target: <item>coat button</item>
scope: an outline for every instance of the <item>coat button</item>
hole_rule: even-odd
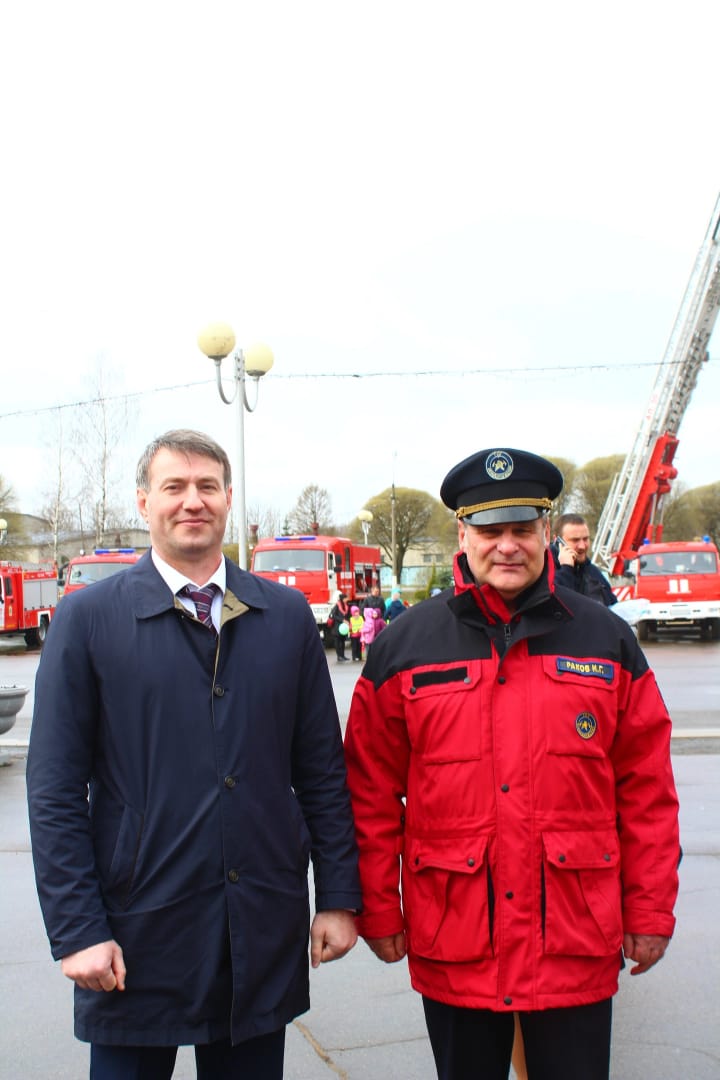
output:
[[[504,1004],[508,1006],[512,1004],[512,997],[508,996],[505,996],[503,1000]]]
[[[611,857],[609,853],[605,853],[603,856],[604,861],[608,862],[611,861]]]
[[[501,792],[506,793],[508,793],[510,789],[509,784],[505,783],[500,786],[500,788]]]
[[[227,875],[228,879],[231,883],[235,883],[239,881],[240,876],[239,872],[235,869],[230,869]]]
[[[514,894],[512,891],[508,891],[505,893],[505,897],[510,900],[514,898]]]
[[[224,778],[224,784],[226,788],[231,789],[235,787],[236,782],[234,777],[229,775]]]
[[[468,676],[466,676],[463,680],[464,683],[466,684],[470,684],[471,682],[471,678]]]
[[[467,865],[470,867],[474,867],[475,863],[475,862],[474,858],[470,857],[467,860]]]
[[[216,697],[220,697],[224,696],[225,691],[222,686],[216,685],[213,689],[213,693]]]
[[[566,860],[566,857],[563,853],[558,856],[558,861],[563,864]]]
[[[413,687],[410,688],[410,694],[412,695],[416,694],[417,690],[417,688],[413,686]]]
[[[504,685],[507,679],[503,676],[499,676],[497,681],[500,685]]]

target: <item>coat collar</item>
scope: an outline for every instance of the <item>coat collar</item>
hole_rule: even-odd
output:
[[[149,551],[123,574],[127,576],[134,612],[139,619],[150,618],[174,607],[175,599],[169,588],[155,567]],[[246,608],[264,609],[268,607],[268,601],[262,590],[258,579],[248,572],[241,569],[234,563],[226,558],[226,600],[229,593]]]

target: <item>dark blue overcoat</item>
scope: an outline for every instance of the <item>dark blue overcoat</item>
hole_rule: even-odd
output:
[[[51,626],[38,670],[27,774],[33,856],[42,910],[55,959],[114,937],[123,948],[127,971],[126,992],[98,993],[75,988],[75,1033],[82,1040],[112,1044],[197,1044],[231,1036],[235,1042],[277,1029],[308,1008],[308,863],[312,855],[317,910],[360,907],[355,845],[338,720],[324,651],[309,607],[302,594],[246,573],[228,562],[222,627],[218,639],[180,607],[147,555],[130,569],[63,600]]]

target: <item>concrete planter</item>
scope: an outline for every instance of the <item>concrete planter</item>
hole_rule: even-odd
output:
[[[29,688],[15,685],[9,686],[0,686],[0,734],[4,734],[13,727],[17,715],[23,706]]]

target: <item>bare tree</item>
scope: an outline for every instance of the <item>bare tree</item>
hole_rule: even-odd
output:
[[[0,513],[4,514],[9,511],[13,511],[16,498],[15,493],[11,485],[7,483],[4,477],[0,475]]]
[[[74,455],[81,472],[82,481],[78,498],[78,515],[81,532],[90,532],[96,546],[102,544],[105,533],[126,527],[131,517],[117,500],[118,480],[115,470],[122,461],[121,449],[127,438],[129,423],[127,399],[110,392],[112,380],[100,361],[95,375],[92,399],[79,407],[73,437]]]
[[[67,465],[67,455],[65,451],[64,438],[63,415],[62,410],[56,409],[54,415],[50,436],[46,440],[55,460],[51,480],[45,491],[45,503],[41,510],[41,515],[50,527],[52,539],[52,560],[58,562],[59,539],[61,532],[71,530],[73,526],[73,512],[68,498],[66,469]]]
[[[257,504],[253,504],[247,507],[248,530],[251,537],[255,536],[259,539],[278,535],[282,533],[283,515],[276,508]]]
[[[333,533],[331,499],[326,489],[314,484],[306,486],[300,495],[295,506],[288,515],[287,520],[290,530],[294,533]]]

